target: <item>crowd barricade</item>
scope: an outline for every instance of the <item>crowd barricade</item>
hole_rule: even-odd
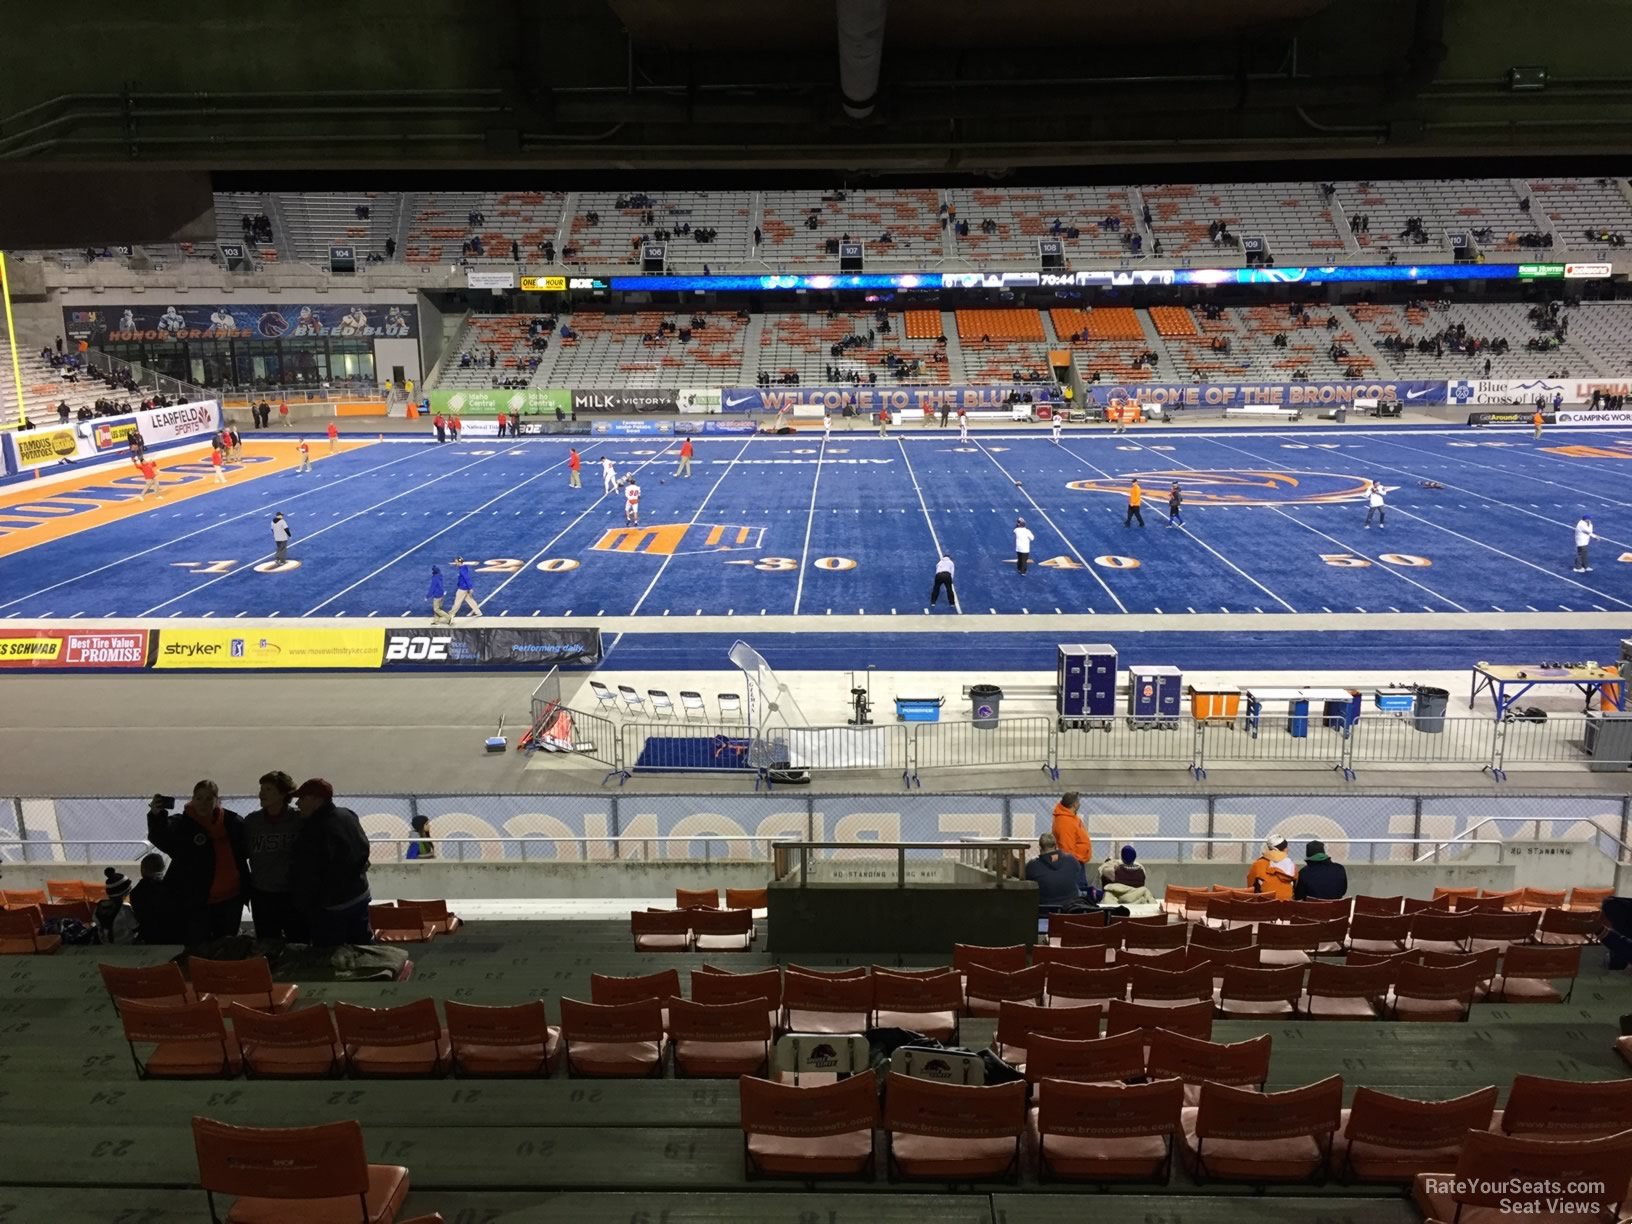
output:
[[[1057,748],[1055,723],[1050,717],[1022,716],[1000,719],[991,727],[980,726],[971,721],[948,721],[912,725],[910,783],[921,786],[920,771],[969,767],[1033,766],[1057,777]]]

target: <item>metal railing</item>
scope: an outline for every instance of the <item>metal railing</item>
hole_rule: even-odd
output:
[[[950,859],[988,875],[997,887],[1023,879],[1026,858],[1032,847],[1029,841],[996,838],[949,841],[878,842],[872,841],[818,842],[777,840],[772,855],[773,877],[782,881],[796,875],[801,889],[812,884],[812,860],[829,863],[851,852],[866,851],[876,858],[895,859],[894,887],[905,888],[913,878],[908,865],[926,858]],[[844,878],[842,866],[834,883],[871,882]]]
[[[1480,831],[1491,827],[1532,825],[1533,829],[1532,841],[1550,840],[1542,836],[1543,826],[1558,822],[1547,818],[1490,816],[1481,819],[1453,837],[1433,842],[1428,850],[1416,857],[1415,862],[1438,861],[1442,852],[1450,847],[1480,844],[1507,844],[1520,838],[1488,838],[1479,836]],[[1632,846],[1596,822],[1584,821],[1596,830],[1592,839],[1607,856],[1619,860],[1632,859]]]
[[[217,394],[195,385],[113,356],[101,350],[90,349],[85,353],[86,362],[89,367],[114,377],[127,379],[141,389],[154,391],[162,395],[173,396],[185,402],[199,402],[217,398]]]
[[[1182,769],[1201,781],[1212,767],[1331,769],[1354,781],[1359,767],[1408,766],[1421,769],[1476,770],[1503,782],[1508,766],[1628,768],[1632,761],[1608,760],[1587,750],[1591,718],[1563,715],[1536,722],[1475,717],[1444,718],[1428,723],[1387,715],[1348,719],[1320,714],[1230,719],[1136,719],[1122,715],[1063,730],[1052,716],[1024,715],[1001,718],[992,727],[955,719],[932,723],[855,726],[776,727],[757,734],[748,725],[674,717],[654,720],[643,707],[638,720],[613,722],[606,711],[596,715],[570,710],[581,725],[597,727],[588,756],[609,766],[607,780],[643,773],[751,774],[757,787],[771,784],[771,771],[785,766],[831,774],[897,774],[906,788],[922,787],[922,774],[963,769],[1040,768],[1057,781],[1061,768]],[[535,691],[535,723],[541,694]]]

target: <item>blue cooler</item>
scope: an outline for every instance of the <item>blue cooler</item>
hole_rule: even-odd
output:
[[[1397,715],[1407,715],[1413,713],[1415,702],[1415,693],[1412,688],[1404,687],[1378,688],[1374,694],[1374,706],[1378,712]]]
[[[901,722],[922,723],[934,723],[939,721],[940,711],[944,702],[944,697],[928,698],[911,698],[896,696],[895,703],[897,720]]]

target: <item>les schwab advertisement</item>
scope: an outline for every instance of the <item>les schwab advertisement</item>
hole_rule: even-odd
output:
[[[256,628],[239,630],[159,630],[159,643],[154,662],[156,669],[209,669],[232,670],[379,668],[383,660],[384,634],[382,629]]]
[[[144,668],[148,661],[150,634],[147,630],[74,630],[38,629],[34,630],[0,630],[0,669],[95,670]]]

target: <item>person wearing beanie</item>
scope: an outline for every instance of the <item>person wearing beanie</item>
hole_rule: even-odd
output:
[[[243,817],[251,876],[250,900],[256,939],[306,942],[304,921],[296,908],[290,882],[295,840],[301,823],[293,801],[295,785],[289,774],[275,770],[259,778],[259,808]]]
[[[453,616],[444,609],[443,604],[446,597],[446,585],[440,567],[433,565],[426,597],[431,601],[433,624],[452,623]]]
[[[166,797],[155,795],[147,814],[147,840],[171,859],[165,881],[177,907],[187,945],[239,933],[250,877],[242,817],[220,805],[219,787],[211,780],[197,782],[191,797],[180,813],[172,812]]]
[[[1322,842],[1312,839],[1306,846],[1306,860],[1294,883],[1294,898],[1298,900],[1341,900],[1347,895],[1348,885],[1345,868],[1330,859]]]
[[[371,898],[368,879],[369,841],[354,810],[335,805],[333,785],[322,778],[312,778],[301,784],[294,794],[302,820],[294,845],[291,884],[296,906],[308,924],[310,942],[315,946],[331,947],[346,944],[370,944],[372,940],[367,911]]]
[[[1298,868],[1287,853],[1287,842],[1284,837],[1273,836],[1265,840],[1263,852],[1251,865],[1247,874],[1247,885],[1254,892],[1282,900],[1293,900]]]
[[[137,922],[141,943],[149,945],[172,945],[185,943],[185,936],[174,899],[165,877],[166,865],[163,855],[149,852],[140,861],[140,878],[131,891],[128,904]]]
[[[417,840],[410,842],[405,855],[406,860],[434,859],[437,855],[435,844],[431,837],[430,823],[428,817],[421,814],[413,816],[410,823]]]
[[[132,889],[132,882],[116,868],[110,867],[104,869],[106,897],[95,906],[94,921],[99,942],[117,946],[132,945],[138,941],[139,927],[137,918],[127,901]]]
[[[1154,904],[1157,900],[1147,887],[1144,869],[1138,862],[1135,848],[1124,845],[1117,858],[1108,859],[1101,865],[1100,876],[1103,889],[1106,895],[1121,905]]]

